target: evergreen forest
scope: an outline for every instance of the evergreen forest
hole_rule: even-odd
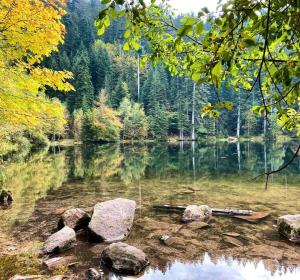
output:
[[[5,81],[8,72],[1,73],[1,107],[0,155],[27,147],[48,145],[49,141],[67,139],[84,142],[138,141],[143,140],[166,141],[170,139],[208,141],[212,139],[240,138],[275,139],[282,135],[293,135],[283,130],[277,121],[275,105],[268,108],[268,119],[265,113],[257,113],[261,100],[259,85],[255,85],[250,96],[246,90],[229,85],[226,79],[222,81],[218,89],[208,81],[197,83],[191,77],[178,73],[174,75],[171,68],[163,62],[146,61],[145,57],[151,54],[151,46],[146,39],[142,39],[139,46],[130,50],[127,42],[129,34],[124,28],[126,20],[124,15],[112,21],[104,34],[99,35],[99,28],[95,23],[99,16],[99,10],[106,6],[95,0],[71,0],[66,3],[65,10],[56,10],[54,21],[60,29],[59,38],[54,42],[48,42],[50,50],[40,50],[28,65],[15,65],[13,70],[31,71],[42,75],[31,81],[26,81],[28,85],[32,84],[35,89],[27,88],[12,77],[10,88],[6,88]],[[175,15],[173,21],[175,26],[180,26],[185,16]],[[211,28],[208,22],[202,26],[203,30]],[[24,54],[20,53],[20,58],[28,52],[24,43]],[[14,56],[3,63],[11,64]],[[27,33],[36,32],[34,25]],[[26,102],[22,103],[24,92],[28,92],[25,97]],[[13,98],[8,98],[9,91],[13,93]],[[15,5],[16,12],[22,6]],[[34,68],[36,63],[41,63],[40,67]],[[215,105],[219,106],[217,110],[211,110]],[[15,20],[12,12],[10,21]],[[2,37],[8,36],[3,30]],[[4,48],[14,48],[12,44]],[[21,103],[16,108],[12,105]],[[44,76],[46,72],[50,77]],[[220,100],[226,100],[223,104]]]

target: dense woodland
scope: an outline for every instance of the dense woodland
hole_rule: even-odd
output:
[[[247,101],[244,97],[239,97],[239,93],[224,86],[218,94],[209,84],[196,86],[194,94],[193,81],[187,78],[178,76],[172,76],[168,70],[161,65],[153,66],[149,64],[140,70],[140,78],[138,82],[138,57],[147,51],[147,44],[138,52],[127,52],[123,50],[123,43],[124,19],[119,19],[110,26],[104,36],[98,37],[94,23],[100,8],[99,1],[74,1],[69,2],[68,13],[63,20],[67,30],[67,34],[64,45],[60,46],[60,51],[50,57],[46,63],[50,68],[57,70],[66,69],[74,73],[74,86],[76,91],[66,95],[52,91],[48,93],[58,98],[65,103],[73,119],[70,123],[76,138],[80,138],[80,132],[81,126],[86,126],[82,137],[87,140],[115,140],[120,134],[121,139],[138,139],[145,138],[164,140],[171,136],[183,139],[192,139],[192,120],[194,114],[195,132],[196,139],[204,139],[208,136],[216,137],[239,136],[244,136],[248,137],[265,133],[267,137],[275,137],[275,124],[269,125],[263,122],[263,117],[255,116],[251,109],[256,102],[255,93]],[[201,117],[202,108],[209,102],[216,103],[219,94],[234,102],[234,108],[229,111],[224,110],[220,118]],[[93,124],[97,118],[101,122],[106,120],[100,119],[106,112],[109,120],[106,125],[110,132],[93,132]],[[118,114],[121,122],[121,132],[115,118]],[[99,107],[100,103],[105,104],[114,110]],[[180,15],[174,20],[179,21]],[[98,111],[100,116],[95,117]],[[99,104],[99,98],[103,98]],[[106,99],[101,95],[106,95]]]
[[[141,45],[132,50],[126,42],[128,35],[125,31],[125,16],[112,21],[104,34],[98,35],[95,23],[102,7],[99,0],[71,0],[67,2],[65,8],[45,5],[42,1],[35,0],[36,8],[44,6],[43,14],[49,23],[43,22],[37,13],[33,16],[34,11],[29,1],[23,0],[17,3],[7,0],[2,5],[1,37],[4,43],[1,49],[2,62],[0,108],[1,122],[0,137],[1,141],[0,154],[35,145],[47,145],[50,140],[70,138],[80,141],[94,141],[101,142],[123,140],[137,140],[148,139],[162,141],[172,138],[180,140],[205,140],[209,138],[246,137],[260,136],[266,139],[273,139],[282,133],[276,123],[276,107],[270,106],[267,119],[264,114],[254,114],[253,109],[260,103],[261,99],[258,85],[254,87],[251,95],[230,86],[225,79],[219,88],[207,82],[195,83],[190,77],[182,75],[171,75],[170,69],[163,63],[144,62],[142,58],[150,52],[148,40],[142,40]],[[17,21],[21,9],[23,17],[33,22],[24,34],[24,26]],[[218,103],[221,104],[217,113],[208,114],[204,111]],[[14,53],[17,38],[25,43],[18,53]],[[184,16],[174,16],[174,24],[180,26]],[[220,99],[226,99],[225,106],[220,103]],[[15,21],[19,24],[7,25]],[[18,30],[23,32],[20,38]],[[202,28],[209,28],[209,23]]]

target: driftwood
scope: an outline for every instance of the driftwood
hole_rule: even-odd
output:
[[[232,209],[228,209],[212,208],[213,215],[222,215],[237,216],[235,215],[242,216],[250,216],[254,214],[255,212],[251,210],[244,210]],[[166,211],[184,211],[186,208],[186,206],[177,206],[171,205],[165,204],[167,205],[154,205],[153,208],[157,210]]]
[[[250,210],[229,209],[226,209],[212,208],[213,215],[219,215],[228,216],[252,223],[257,223],[266,218],[270,216],[270,213],[266,212],[258,212]],[[186,208],[186,206],[177,206],[171,205],[165,204],[167,205],[157,205],[153,206],[154,209],[160,211],[169,211],[167,212],[174,211],[184,211]]]
[[[270,216],[270,213],[266,212],[252,212],[254,213],[250,216],[237,215],[233,216],[235,218],[252,223],[257,223],[262,220]]]

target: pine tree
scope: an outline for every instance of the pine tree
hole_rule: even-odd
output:
[[[81,47],[76,54],[73,61],[74,85],[76,92],[68,95],[68,106],[70,111],[72,112],[76,109],[83,109],[83,111],[88,111],[92,107],[94,99],[94,90],[93,85],[91,80],[90,67],[90,63],[87,51],[82,44]]]
[[[94,44],[92,49],[91,56],[91,66],[92,82],[94,87],[95,95],[99,93],[101,89],[105,88],[105,85],[106,77],[110,74],[111,70],[111,61],[108,52],[104,43],[99,40],[97,40]]]
[[[166,112],[166,111],[165,107],[161,106],[157,103],[151,111],[150,113],[149,120],[149,133],[151,137],[151,138],[159,140],[166,140],[168,136],[169,124],[169,116]]]

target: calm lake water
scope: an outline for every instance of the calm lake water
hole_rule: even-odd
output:
[[[11,234],[21,242],[39,240],[41,241],[55,231],[60,211],[70,207],[79,207],[91,212],[94,203],[120,197],[136,200],[138,206],[133,229],[127,242],[144,250],[150,258],[151,266],[138,279],[287,279],[300,279],[300,247],[290,243],[279,236],[273,222],[279,215],[300,213],[300,158],[296,159],[289,168],[270,177],[268,188],[265,187],[263,176],[253,181],[254,177],[266,171],[277,169],[290,159],[297,147],[296,143],[279,144],[273,143],[256,144],[244,143],[191,144],[103,145],[78,146],[60,150],[56,148],[49,151],[38,151],[25,158],[17,157],[0,165],[0,186],[12,192],[14,201],[10,209],[1,209],[1,231],[6,234]],[[152,205],[167,204],[177,205],[206,204],[215,208],[226,208],[249,209],[269,212],[272,216],[258,224],[252,224],[225,217],[214,218],[209,229],[193,231],[181,226],[179,213],[166,213],[154,211]],[[79,240],[77,247],[65,254],[76,254],[81,262],[79,269],[99,266],[99,253],[103,248],[104,244],[88,244],[83,236]],[[170,248],[160,243],[158,237],[167,234],[177,237],[180,243]],[[233,232],[241,235],[235,239],[240,242],[238,246],[233,244],[222,233]],[[120,279],[124,278],[107,272],[107,279]]]

